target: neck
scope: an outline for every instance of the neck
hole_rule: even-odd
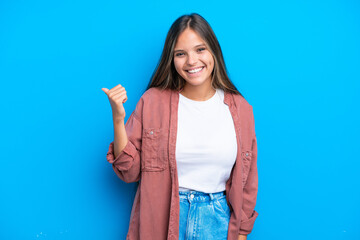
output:
[[[214,95],[216,91],[211,85],[207,86],[192,86],[188,84],[185,84],[185,85],[181,92],[182,95],[190,99],[197,101],[205,101],[209,99]]]

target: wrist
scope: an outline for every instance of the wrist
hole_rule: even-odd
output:
[[[124,121],[124,117],[116,116],[118,115],[113,115],[113,122],[116,123],[123,123]]]
[[[238,236],[238,240],[246,240],[247,239],[247,235],[239,234]]]

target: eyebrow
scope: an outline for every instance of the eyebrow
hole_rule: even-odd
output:
[[[201,44],[199,44],[194,47],[195,48],[199,47],[200,46],[207,46],[203,43]],[[183,51],[182,49],[176,49],[178,50],[174,50],[174,52]]]

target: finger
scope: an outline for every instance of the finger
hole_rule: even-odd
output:
[[[107,95],[109,91],[109,89],[105,88],[104,88],[100,89],[105,92]]]
[[[116,101],[122,101],[120,102],[125,103],[127,99],[127,97],[126,93],[122,93],[122,94],[117,95],[119,96],[114,97],[114,101],[118,102]]]
[[[127,97],[126,94],[126,92],[122,92],[117,94],[113,97],[114,100],[118,100],[120,98],[124,96]]]
[[[116,91],[118,89],[124,87],[120,84],[119,84],[116,86],[109,90],[112,92],[112,91]]]
[[[113,98],[111,97],[115,97],[119,94],[121,94],[125,92],[126,94],[126,92],[125,88],[121,87],[122,88],[117,89],[113,91],[112,90],[109,94],[108,93],[109,97]]]

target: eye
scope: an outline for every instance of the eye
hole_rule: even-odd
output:
[[[206,50],[204,49],[206,48],[200,48],[197,50],[202,51]]]
[[[182,56],[180,55],[184,53],[178,53],[174,56]]]

